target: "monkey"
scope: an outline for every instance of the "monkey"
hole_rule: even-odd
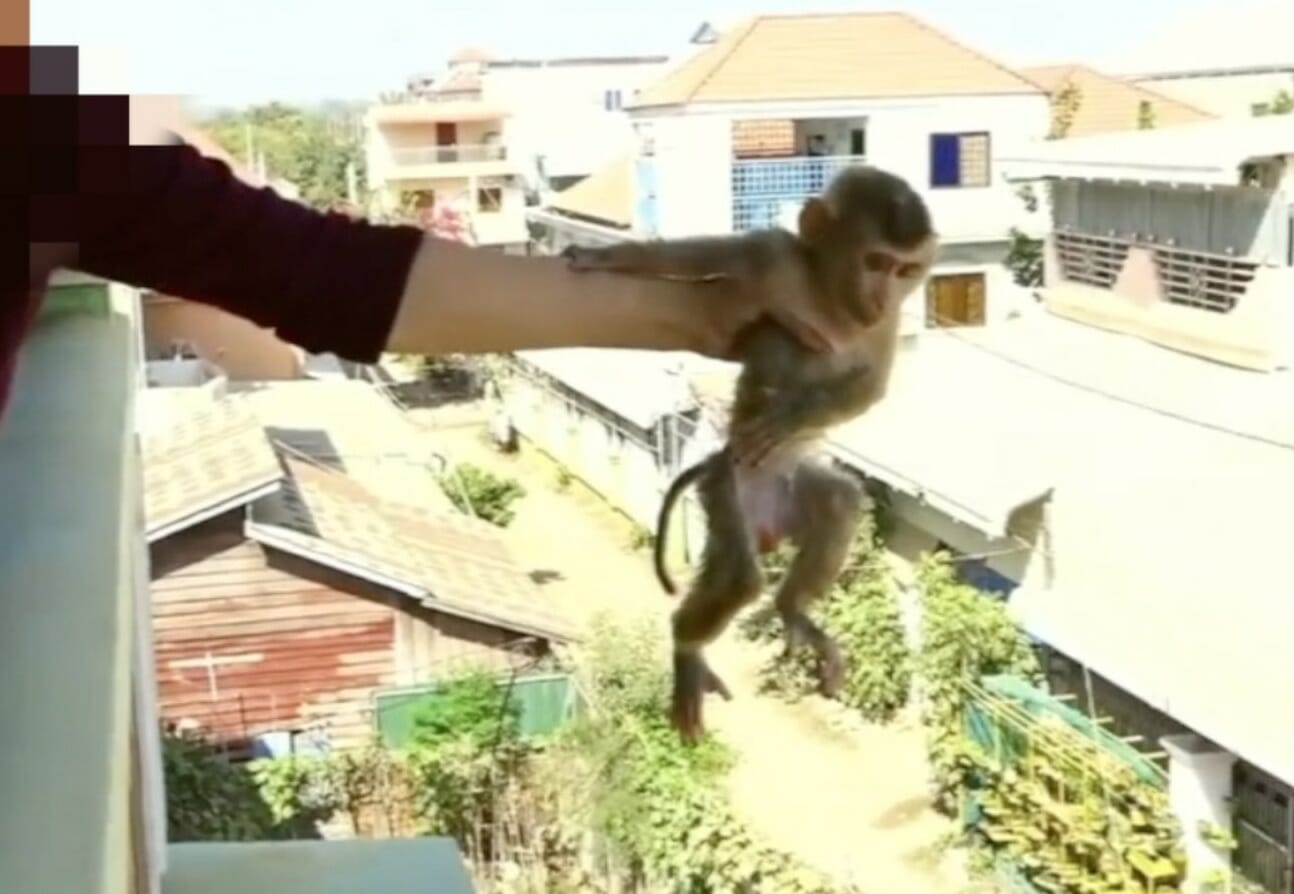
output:
[[[696,485],[708,532],[697,574],[671,617],[674,677],[669,720],[686,743],[703,736],[702,701],[709,691],[731,700],[731,692],[709,665],[702,652],[761,591],[765,582],[758,558],[787,538],[798,550],[773,600],[783,623],[786,656],[807,643],[816,652],[820,692],[834,696],[844,680],[845,661],[837,645],[807,614],[808,607],[827,591],[846,563],[863,503],[861,485],[816,455],[827,430],[862,414],[884,396],[896,350],[901,303],[924,279],[932,265],[938,240],[925,201],[903,178],[871,166],[854,166],[841,171],[820,195],[805,200],[794,233],[776,227],[729,236],[623,242],[596,248],[571,246],[563,253],[570,269],[729,282],[732,288],[806,293],[827,319],[849,321],[850,340],[833,352],[815,352],[770,317],[760,318],[737,334],[732,354],[740,362],[725,446],[678,475],[666,491],[657,521],[654,556],[656,574],[667,593],[677,592],[663,564],[669,515],[685,488]]]

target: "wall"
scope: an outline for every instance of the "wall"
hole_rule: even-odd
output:
[[[612,505],[646,528],[654,529],[661,497],[672,475],[660,467],[654,449],[647,444],[644,433],[638,432],[626,421],[612,422],[607,411],[595,412],[591,404],[563,399],[548,388],[525,376],[516,375],[509,385],[508,410],[517,429],[537,447],[565,466]]]
[[[1151,79],[1137,81],[1140,85],[1218,115],[1250,116],[1253,104],[1269,101],[1281,90],[1294,92],[1294,71],[1286,72]]]
[[[224,370],[229,379],[242,381],[294,379],[303,377],[304,353],[298,348],[281,340],[272,331],[208,305],[162,297],[149,297],[143,302],[143,328],[149,350],[164,350],[175,340],[190,341],[202,358]]]
[[[657,170],[662,236],[729,232],[731,224],[731,120],[781,118],[818,121],[830,118],[867,119],[867,162],[902,175],[923,192],[944,241],[979,241],[1005,238],[1010,226],[1023,224],[1027,216],[1014,190],[993,166],[991,187],[971,189],[929,189],[930,137],[932,133],[989,131],[991,155],[1008,155],[1046,133],[1050,115],[1046,98],[1041,93],[1034,95],[968,97],[928,100],[855,102],[850,104],[815,102],[778,105],[760,104],[693,106],[684,112],[655,110],[638,114],[635,119],[652,128],[657,156]]]
[[[151,545],[155,648],[162,717],[175,722],[190,717],[211,733],[235,739],[270,731],[305,728],[322,721],[333,746],[360,744],[371,731],[371,698],[375,690],[420,680],[456,659],[479,656],[493,662],[494,646],[516,635],[411,607],[406,597],[302,559],[267,549],[243,537],[241,512],[232,512]],[[245,656],[253,660],[215,666],[219,695],[213,701],[205,666],[173,668],[174,660],[201,660],[209,650],[216,656]]]
[[[1294,362],[1294,303],[1288,299],[1294,284],[1294,268],[1286,266],[1291,224],[1285,196],[1256,189],[1166,190],[1141,187],[1061,183],[1053,190],[1057,225],[1103,236],[1112,229],[1114,237],[1139,242],[1153,236],[1157,243],[1172,238],[1180,248],[1222,256],[1243,258],[1259,264],[1252,280],[1242,290],[1234,308],[1224,313],[1169,302],[1156,268],[1151,245],[1135,244],[1128,248],[1112,289],[1064,280],[1055,235],[1049,235],[1045,254],[1047,288],[1043,291],[1048,309],[1068,318],[1145,338],[1153,342],[1217,361],[1260,370],[1282,369]]]
[[[388,123],[380,126],[381,135],[390,150],[409,149],[428,149],[437,147],[437,122],[421,122],[417,123]],[[467,121],[455,122],[457,137],[455,145],[466,146],[478,146],[486,144],[488,135],[494,134],[501,141],[505,123],[501,120],[487,120],[485,121]]]
[[[624,106],[632,102],[634,91],[658,78],[665,71],[665,62],[636,62],[489,68],[485,76],[484,95],[490,100],[506,104],[515,112],[510,137],[525,156],[543,155],[548,176],[588,175],[599,169],[631,145],[632,131],[627,113],[603,108],[606,90],[620,90]]]

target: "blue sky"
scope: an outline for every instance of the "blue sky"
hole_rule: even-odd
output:
[[[1096,63],[1154,33],[1161,23],[1214,4],[1208,0],[928,0],[870,3],[806,0],[479,0],[451,3],[434,0],[32,0],[32,43],[113,46],[127,52],[131,92],[187,94],[203,105],[281,100],[368,99],[383,89],[399,89],[408,73],[438,69],[447,55],[465,44],[480,44],[503,56],[541,56],[669,52],[678,48],[702,20],[729,21],[756,12],[811,12],[847,9],[902,9],[922,17],[1009,64],[1033,64],[1081,59]]]

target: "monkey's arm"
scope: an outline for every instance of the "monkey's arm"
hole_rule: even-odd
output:
[[[580,271],[602,271],[689,279],[750,278],[757,276],[778,253],[793,248],[794,237],[785,231],[765,230],[729,236],[693,237],[672,240],[630,241],[599,247],[570,246],[563,252],[572,269]]]
[[[860,364],[843,372],[821,379],[798,378],[788,373],[751,383],[760,396],[747,402],[747,412],[735,413],[730,439],[734,457],[742,465],[756,465],[787,439],[801,434],[821,432],[863,414],[883,396],[884,388],[871,365]]]

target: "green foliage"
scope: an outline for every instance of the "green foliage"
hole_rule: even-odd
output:
[[[1148,100],[1141,100],[1138,105],[1137,118],[1137,128],[1142,130],[1153,129],[1156,125],[1156,118],[1153,103]]]
[[[1067,81],[1051,98],[1051,125],[1046,139],[1062,139],[1067,136],[1072,127],[1082,103],[1082,92],[1072,81]]]
[[[1253,116],[1281,115],[1294,113],[1294,93],[1288,90],[1280,90],[1268,101],[1254,104],[1252,111]]]
[[[924,557],[918,572],[921,595],[922,625],[921,650],[918,660],[923,686],[928,746],[937,789],[936,803],[949,812],[959,804],[970,748],[962,729],[967,696],[965,686],[991,674],[1013,674],[1035,682],[1041,675],[1036,655],[1017,623],[1009,616],[1005,604],[958,580],[946,553]]]
[[[889,722],[908,701],[912,677],[911,660],[891,571],[887,565],[871,516],[864,516],[849,563],[828,597],[819,608],[821,625],[846,654],[847,674],[839,698],[842,703],[858,709],[865,719],[875,722]],[[761,689],[794,698],[816,688],[815,656],[807,648],[788,658],[780,654],[764,667]],[[781,635],[781,624],[774,609],[760,607],[739,620],[739,632],[756,642],[768,642]],[[777,582],[785,570],[788,552],[775,554],[765,560],[771,579]]]
[[[847,570],[823,610],[823,626],[836,640],[847,656],[847,675],[839,697],[842,702],[859,710],[866,720],[882,723],[890,721],[908,702],[912,679],[912,661],[892,573],[870,524],[865,524],[858,538],[852,567]]]
[[[558,746],[563,767],[579,781],[562,786],[569,800],[577,792],[588,821],[636,875],[649,883],[648,888],[678,894],[743,890],[815,894],[836,890],[822,877],[754,837],[730,808],[721,782],[732,761],[727,749],[709,737],[692,747],[684,746],[665,720],[669,687],[664,636],[655,621],[617,627],[603,619],[595,623],[576,671],[595,710],[569,729]]]
[[[330,817],[345,805],[332,782],[328,756],[293,756],[276,759],[263,759],[249,763],[247,767],[256,783],[262,799],[268,807],[275,822],[281,825],[292,824],[301,827],[310,827]]]
[[[1002,264],[1010,271],[1015,284],[1024,287],[1036,287],[1042,285],[1044,270],[1043,241],[1030,237],[1020,229],[1013,227],[1009,230],[1010,246]]]
[[[236,111],[221,113],[202,123],[205,131],[231,155],[246,162],[249,131],[254,154],[263,154],[270,177],[286,178],[300,189],[302,199],[317,207],[333,208],[347,201],[346,169],[353,164],[359,172],[363,161],[357,120],[350,112],[307,109],[275,102]]]
[[[514,503],[526,495],[525,488],[516,480],[498,476],[473,464],[463,463],[441,476],[439,484],[444,492],[459,511],[476,516],[500,527],[507,527],[515,518]]]
[[[163,764],[166,784],[167,814],[170,838],[174,841],[252,841],[282,837],[273,811],[262,798],[253,775],[243,766],[229,763],[207,743],[190,735],[166,733],[162,738]]]
[[[519,707],[508,700],[506,690],[498,685],[494,673],[480,668],[459,676],[438,688],[434,699],[421,709],[414,720],[413,748],[425,751],[438,749],[455,740],[467,740],[470,746],[483,749],[504,738],[515,738],[519,728]]]

